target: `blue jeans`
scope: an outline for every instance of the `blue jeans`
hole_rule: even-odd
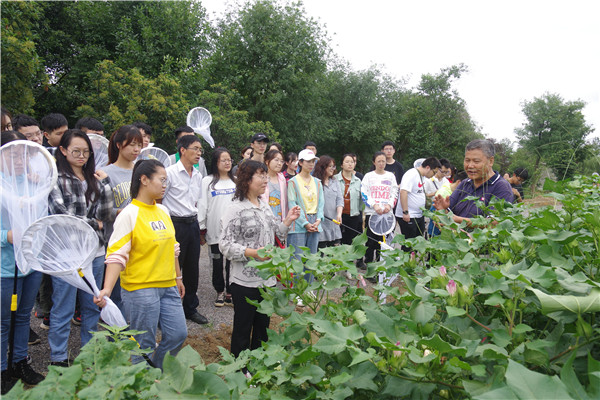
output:
[[[319,240],[319,232],[308,232],[306,231],[301,233],[289,233],[287,238],[288,246],[294,246],[294,254],[297,259],[301,261],[302,250],[298,247],[309,247],[311,254],[315,254],[317,252]],[[316,221],[316,213],[307,215],[308,222],[312,224]],[[306,273],[304,277],[306,281],[310,283],[314,280],[314,276],[310,273]],[[307,271],[306,267],[304,270]]]
[[[97,331],[100,312],[99,307],[93,303],[93,295],[78,289],[60,278],[52,276],[53,294],[52,296],[53,304],[50,314],[50,329],[48,335],[48,341],[51,351],[51,361],[62,361],[68,358],[67,348],[71,327],[70,322],[74,314],[76,302],[76,296],[79,296],[81,319],[81,330],[80,335],[82,348],[92,337],[91,331]],[[97,286],[102,287],[104,267],[104,256],[99,256],[94,259],[92,263],[93,274]]]
[[[35,271],[26,276],[17,278],[17,307],[15,319],[13,363],[19,362],[27,357],[30,322],[31,311],[41,282],[42,276],[40,272]],[[13,292],[14,278],[1,278],[1,350],[1,367],[2,371],[6,370],[8,366],[7,359],[7,353],[9,338],[9,334],[11,315],[11,297]]]
[[[187,327],[181,299],[176,286],[164,288],[147,288],[129,291],[122,288],[121,294],[126,315],[130,322],[130,329],[144,331],[146,332],[134,336],[142,349],[155,349],[150,357],[157,368],[162,368],[164,356],[168,351],[174,357],[180,349],[187,336]],[[160,343],[156,347],[156,331],[160,321],[162,336]],[[133,363],[143,362],[143,357],[136,356],[131,358]]]

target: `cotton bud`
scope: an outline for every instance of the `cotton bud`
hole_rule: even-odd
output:
[[[445,267],[446,266],[442,266],[439,268],[439,272],[442,277],[446,277],[447,275],[447,271]]]
[[[402,352],[403,353],[401,350],[394,350],[393,353],[394,357],[398,357],[402,356]],[[397,341],[396,344],[396,346],[400,346],[401,342],[399,341]]]
[[[453,296],[455,295],[457,291],[457,287],[455,282],[454,280],[450,280],[446,286],[446,288],[448,292],[451,296]]]

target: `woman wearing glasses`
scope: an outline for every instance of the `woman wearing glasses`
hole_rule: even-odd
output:
[[[333,178],[336,168],[334,159],[329,156],[325,155],[321,156],[315,167],[313,177],[320,179],[323,186],[324,202],[324,219],[321,223],[323,230],[319,235],[319,248],[339,245],[342,237],[340,226],[331,220],[342,221],[342,213],[344,206],[344,199],[342,190],[337,179]]]
[[[232,156],[226,148],[220,147],[213,151],[211,162],[211,170],[213,174],[202,178],[201,196],[198,208],[200,231],[200,244],[208,244],[210,251],[210,259],[212,263],[212,284],[217,293],[217,297],[214,304],[216,307],[229,306],[233,305],[229,286],[230,276],[230,260],[225,260],[225,272],[224,267],[224,258],[219,249],[219,238],[221,234],[221,219],[230,205],[235,193],[235,181],[232,171]]]
[[[94,299],[95,303],[102,307],[106,305],[104,296],[109,296],[119,276],[121,281],[123,305],[126,311],[126,317],[130,322],[130,329],[144,331],[135,337],[142,349],[154,349],[151,358],[156,367],[161,368],[165,354],[169,352],[175,356],[187,336],[187,328],[181,300],[185,292],[178,260],[179,246],[175,238],[175,230],[167,208],[155,202],[163,197],[167,184],[167,172],[159,160],[141,160],[135,163],[132,175],[131,190],[132,201],[117,217],[114,224],[114,231],[110,239],[106,259],[106,280],[98,298]],[[159,322],[162,334],[160,344],[156,345],[156,333]],[[144,360],[137,355],[132,361],[137,363]]]
[[[94,229],[98,237],[98,248],[92,264],[94,277],[98,286],[102,285],[104,266],[104,239],[103,226],[112,221],[113,197],[110,182],[105,172],[95,170],[95,161],[91,143],[87,135],[78,129],[72,129],[65,132],[55,153],[58,176],[57,182],[49,197],[49,214],[67,214],[83,219]],[[51,353],[51,365],[65,366],[69,364],[67,349],[71,319],[75,310],[76,296],[79,296],[81,319],[81,344],[82,348],[91,338],[90,331],[96,331],[100,312],[93,302],[92,295],[79,290],[57,277],[52,277],[53,292],[52,297],[53,304],[50,313],[50,327],[48,337]]]
[[[261,197],[261,199],[268,203],[273,213],[278,220],[282,222],[285,218],[287,213],[287,182],[285,177],[281,170],[284,164],[283,155],[279,150],[275,149],[267,152],[264,160],[268,170],[267,174],[268,178],[268,183],[265,192]]]

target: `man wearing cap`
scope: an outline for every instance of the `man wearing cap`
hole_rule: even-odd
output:
[[[493,170],[495,150],[494,146],[490,141],[478,139],[467,144],[465,151],[464,166],[468,179],[463,180],[452,194],[448,197],[437,195],[435,199],[435,207],[439,210],[453,211],[455,222],[460,223],[464,220],[470,225],[472,217],[482,215],[483,211],[478,208],[474,200],[464,200],[468,197],[475,197],[482,201],[487,207],[492,197],[505,200],[512,203],[514,199],[513,191],[509,183],[497,172]]]
[[[250,146],[251,146],[253,150],[251,160],[258,161],[264,163],[264,155],[266,151],[269,141],[268,137],[263,133],[258,132],[254,135],[251,140]]]

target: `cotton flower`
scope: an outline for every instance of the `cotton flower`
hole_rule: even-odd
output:
[[[398,350],[394,350],[393,353],[394,357],[400,357],[402,355],[402,351]],[[398,341],[396,342],[396,346],[400,346],[402,342]]]
[[[446,277],[447,275],[447,271],[445,267],[445,266],[442,265],[439,269],[439,272],[442,277]]]
[[[457,288],[456,284],[454,280],[450,280],[446,286],[446,288],[449,294],[452,296],[457,293]]]

